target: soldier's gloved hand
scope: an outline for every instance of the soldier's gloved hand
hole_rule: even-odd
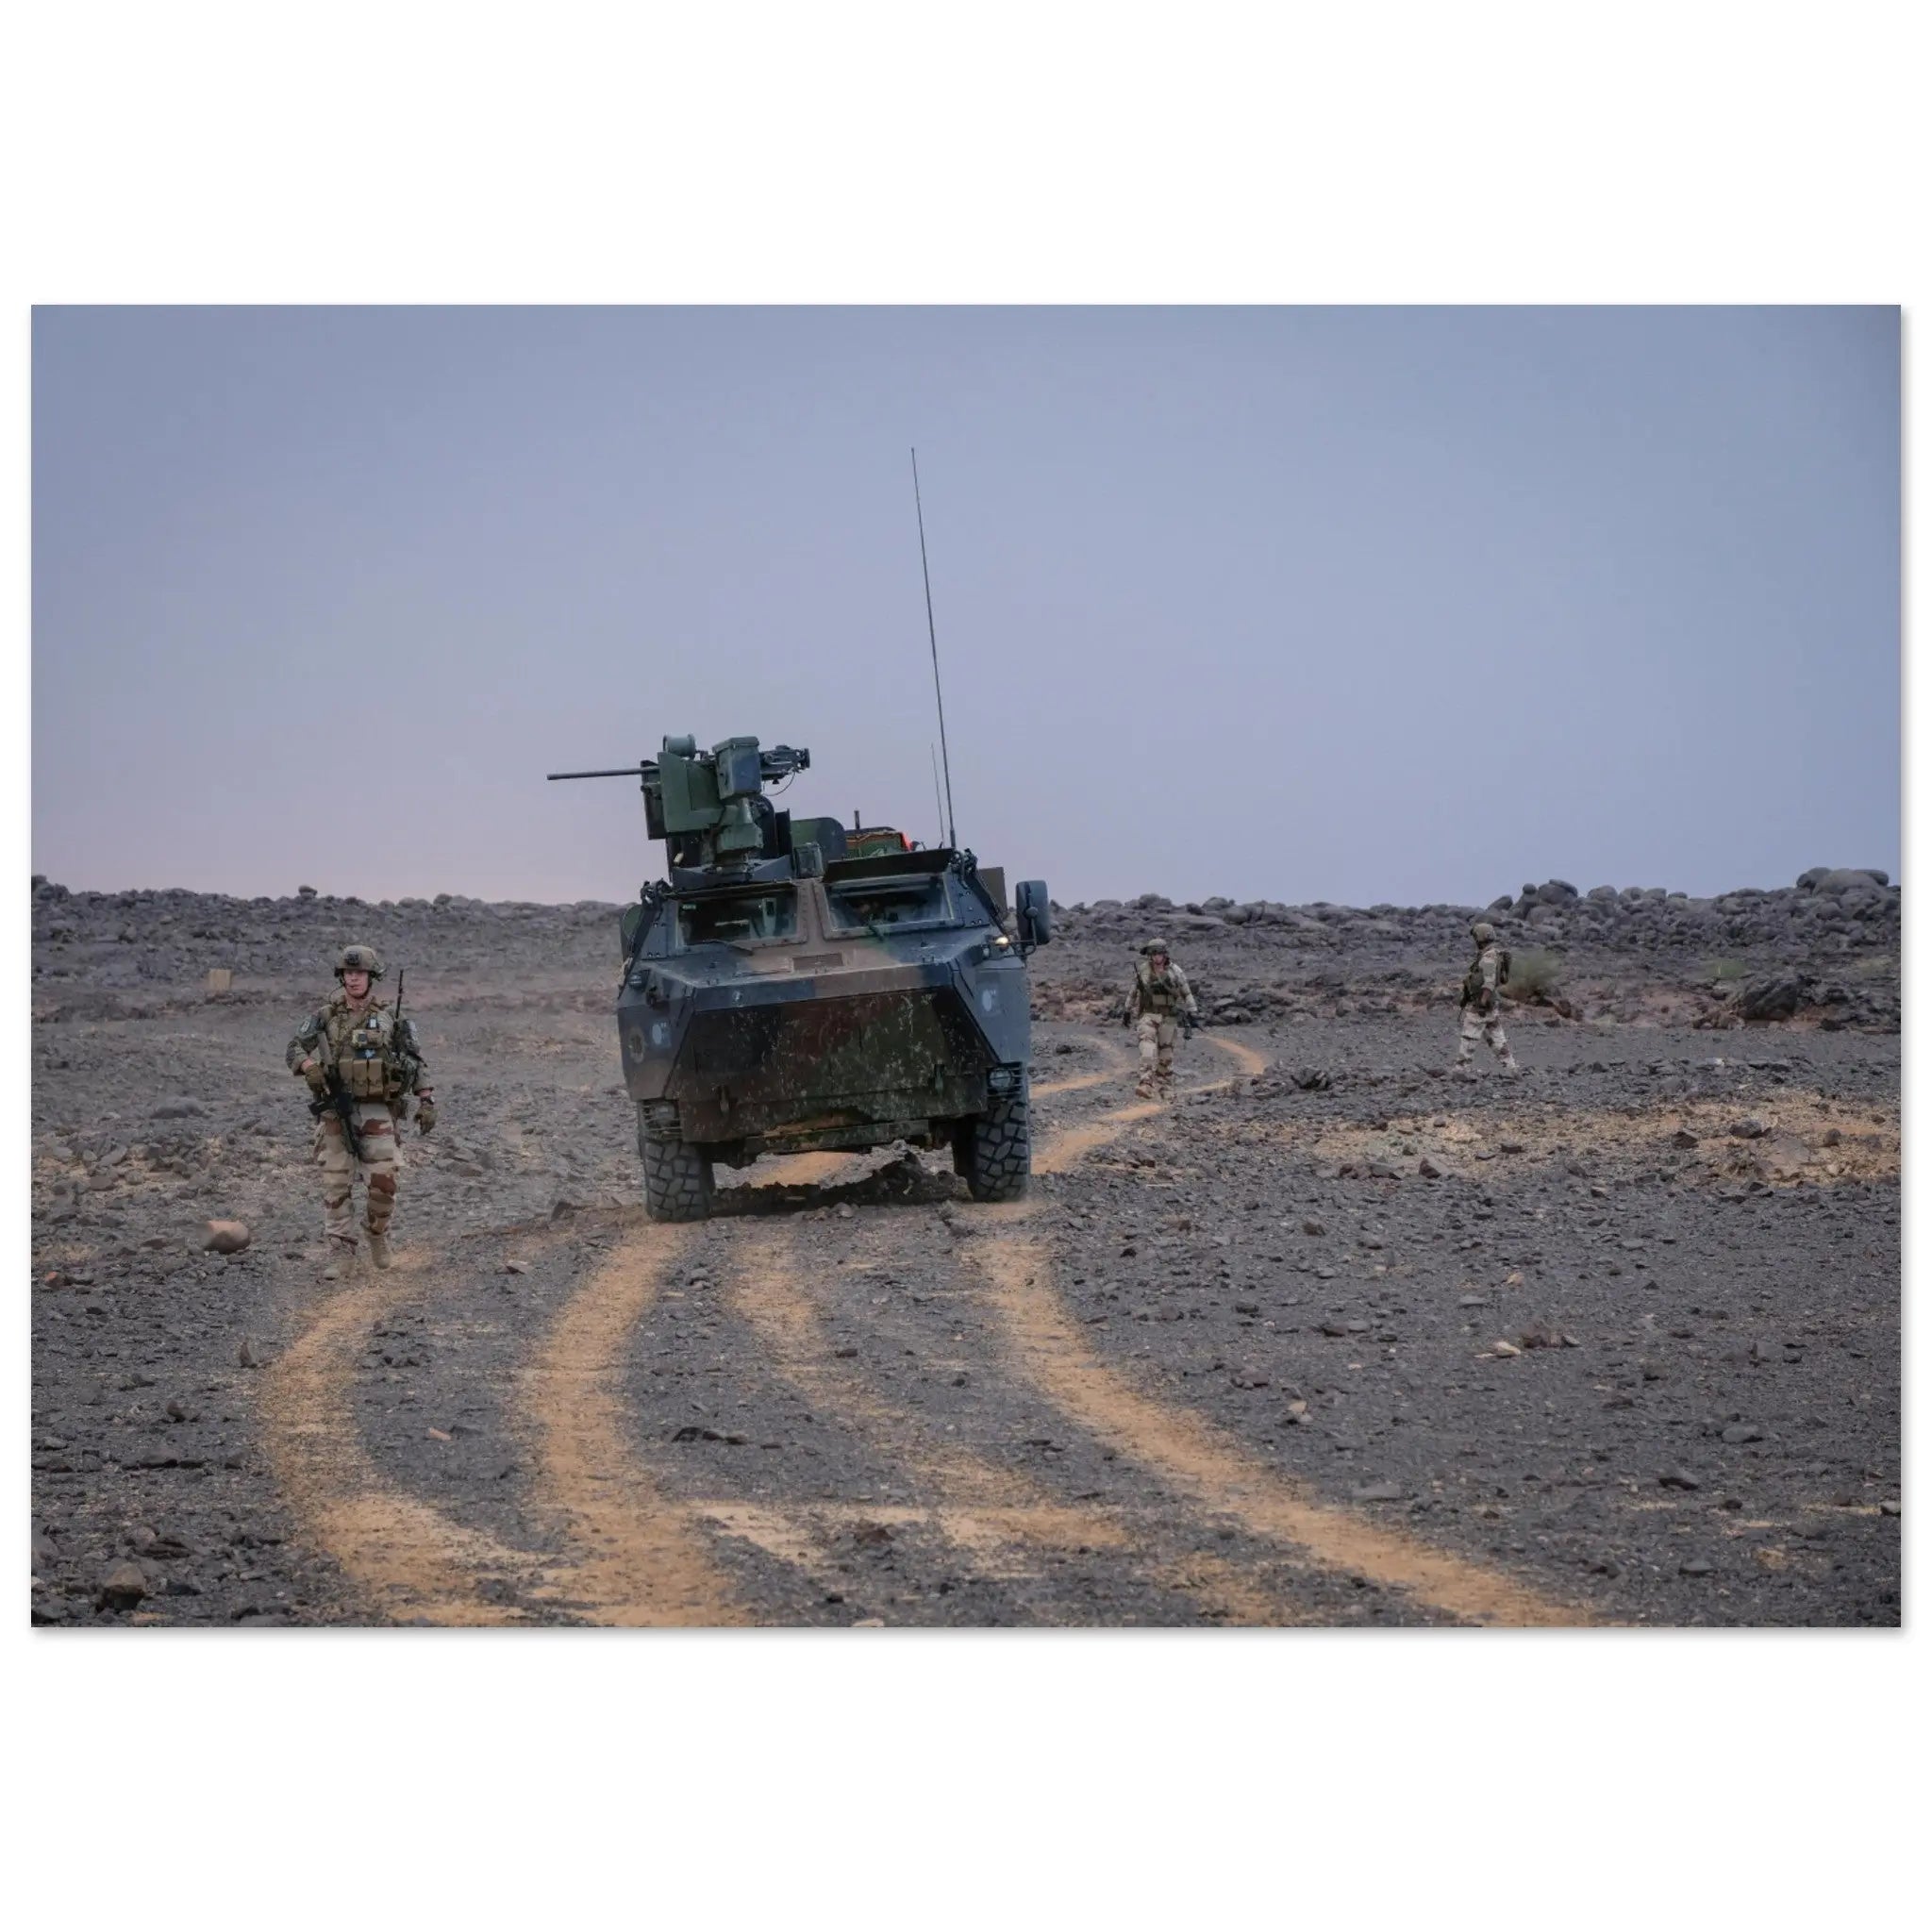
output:
[[[319,1062],[312,1058],[304,1060],[297,1071],[312,1091],[319,1094],[326,1091],[326,1079],[325,1071]]]
[[[1494,1011],[1497,1003],[1495,994],[1492,991],[1485,989],[1478,997],[1476,1004],[1479,1012],[1485,1014]]]
[[[425,1095],[419,1097],[415,1118],[420,1134],[426,1134],[433,1128],[436,1119],[436,1106],[432,1096]]]

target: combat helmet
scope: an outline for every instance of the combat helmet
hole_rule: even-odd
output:
[[[1485,946],[1493,941],[1496,936],[1493,926],[1486,921],[1477,921],[1471,926],[1471,938],[1479,946]]]
[[[1143,957],[1151,958],[1157,955],[1171,957],[1167,943],[1163,939],[1152,938],[1143,941],[1139,950]]]
[[[379,955],[371,947],[358,943],[349,945],[342,950],[335,969],[335,975],[340,982],[348,971],[365,972],[373,982],[383,975],[383,967]]]

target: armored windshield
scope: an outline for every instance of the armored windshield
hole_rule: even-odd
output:
[[[711,942],[743,943],[785,938],[796,932],[796,903],[794,891],[789,890],[711,896],[680,902],[676,910],[680,943],[687,947]]]
[[[827,884],[826,898],[831,926],[842,932],[903,930],[957,924],[944,874],[930,874],[923,875],[905,875]]]

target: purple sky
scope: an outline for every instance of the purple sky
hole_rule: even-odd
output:
[[[673,731],[809,745],[815,764],[786,802],[934,834],[932,688],[907,448],[918,443],[961,842],[1069,900],[1140,892],[1369,902],[1485,901],[1529,879],[1714,890],[1787,883],[1814,863],[1900,866],[1900,323],[1897,309],[39,309],[33,325],[33,867],[73,886],[572,899],[626,897],[661,869],[632,787],[545,785],[545,771],[633,761]]]

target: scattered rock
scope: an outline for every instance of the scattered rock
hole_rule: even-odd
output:
[[[1352,1500],[1359,1503],[1394,1502],[1406,1500],[1408,1491],[1402,1484],[1392,1481],[1381,1481],[1355,1487],[1351,1491]]]
[[[121,1561],[110,1566],[101,1576],[95,1606],[103,1609],[131,1610],[148,1594],[147,1579],[140,1565],[131,1561]]]
[[[252,1239],[250,1227],[240,1220],[216,1220],[208,1221],[204,1250],[225,1255],[238,1254],[247,1248]]]
[[[1693,1491],[1701,1487],[1700,1479],[1681,1468],[1673,1467],[1660,1473],[1657,1480],[1663,1487],[1687,1491]]]
[[[1540,1321],[1529,1324],[1518,1337],[1520,1346],[1524,1350],[1556,1348],[1578,1345],[1574,1339],[1552,1324]]]

